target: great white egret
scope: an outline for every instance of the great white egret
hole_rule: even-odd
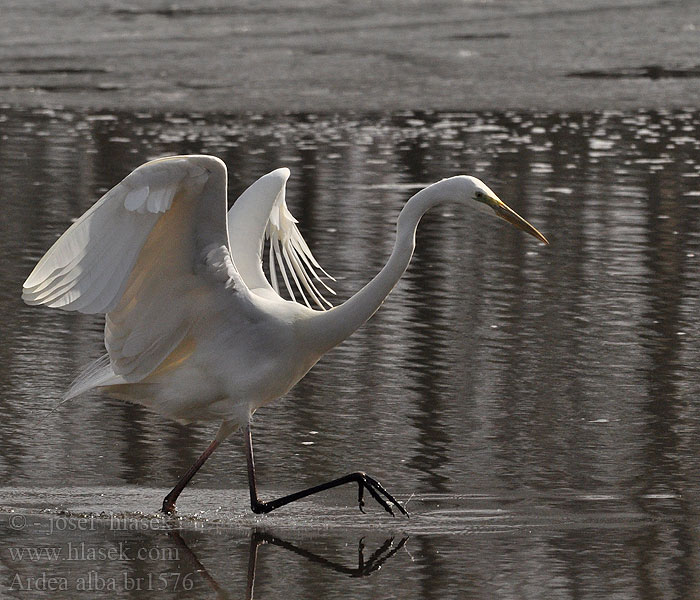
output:
[[[426,211],[442,202],[456,201],[501,217],[547,244],[546,237],[502,202],[483,182],[471,176],[456,176],[434,183],[411,197],[398,216],[395,246],[384,268],[349,300],[326,311],[319,287],[321,269],[301,235],[285,203],[285,184],[291,172],[284,167],[265,175],[246,190],[227,213],[227,170],[221,159],[201,154],[160,158],[140,166],[109,191],[54,243],[23,284],[23,299],[28,303],[87,313],[105,313],[105,354],[85,369],[65,395],[66,400],[98,387],[110,395],[146,406],[160,414],[182,422],[213,421],[222,422],[212,443],[164,499],[162,510],[172,514],[180,492],[220,443],[239,427],[244,427],[251,507],[255,513],[265,513],[311,494],[350,482],[358,484],[358,504],[362,511],[364,489],[392,516],[394,507],[406,515],[404,507],[373,478],[360,471],[271,501],[261,501],[257,495],[250,418],[256,409],[284,395],[312,368],[322,355],[343,341],[373,315],[406,270],[414,250],[416,226]],[[278,294],[277,269],[293,298],[292,280],[306,305],[284,299]],[[269,238],[271,283],[263,273],[262,258],[265,239]],[[319,307],[312,310],[308,298]]]

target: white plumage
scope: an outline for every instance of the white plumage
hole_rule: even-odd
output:
[[[500,201],[479,179],[459,175],[427,187],[410,199],[398,217],[396,245],[384,269],[347,302],[330,309],[317,284],[332,293],[317,273],[327,275],[314,258],[285,203],[285,186],[290,170],[282,168],[263,176],[242,194],[227,214],[227,174],[225,164],[213,156],[194,155],[162,158],[142,165],[109,191],[55,242],[24,283],[23,298],[27,303],[89,313],[105,313],[105,355],[87,367],[65,395],[69,399],[93,388],[103,388],[108,394],[141,404],[180,422],[220,420],[221,426],[213,444],[163,506],[174,508],[174,498],[219,442],[241,425],[247,425],[251,414],[259,407],[285,394],[321,357],[371,317],[403,274],[413,253],[417,223],[430,207],[447,200],[457,200],[489,210],[545,242],[544,236]],[[279,297],[278,272],[293,299],[295,288],[305,305]],[[368,490],[387,510],[392,511],[378,493],[403,510],[380,486]],[[271,282],[265,277],[262,265],[265,238],[270,242],[269,263]],[[301,496],[280,502],[252,504],[269,510]],[[248,467],[254,491],[251,443]],[[368,486],[365,474],[352,476],[362,485]]]
[[[138,168],[106,194],[71,227],[44,256],[25,283],[23,297],[26,302],[87,313],[105,313],[105,344],[109,359],[99,358],[75,380],[65,397],[69,399],[95,387],[107,387],[112,395],[141,403],[166,416],[183,421],[231,418],[237,423],[270,397],[229,397],[230,412],[221,401],[225,390],[213,390],[208,402],[204,392],[212,383],[199,383],[207,374],[219,379],[226,377],[214,367],[225,360],[226,344],[214,350],[201,335],[217,315],[226,320],[250,310],[251,294],[282,302],[277,286],[271,286],[263,274],[261,259],[265,233],[283,248],[275,252],[296,267],[297,286],[315,289],[302,260],[315,262],[285,204],[284,187],[290,171],[281,168],[261,178],[237,200],[226,219],[226,167],[219,159],[207,156],[185,156],[154,160]],[[236,388],[249,388],[241,383],[260,367],[242,373]],[[241,341],[218,333],[216,338],[234,345]],[[285,263],[278,258],[286,282]],[[203,356],[205,348],[216,355]],[[251,330],[242,337],[256,337]],[[207,366],[197,361],[211,359]],[[180,373],[173,373],[176,362]],[[287,309],[296,312],[296,304]],[[202,310],[209,302],[209,312]]]

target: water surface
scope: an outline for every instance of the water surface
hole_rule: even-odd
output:
[[[699,595],[700,434],[698,314],[700,293],[700,113],[683,111],[573,114],[526,113],[240,116],[121,114],[1,110],[0,115],[0,333],[0,398],[4,417],[0,422],[1,583],[7,597],[93,597],[98,591],[125,598],[206,597],[443,598],[688,598]],[[102,319],[21,304],[21,283],[52,242],[105,191],[142,162],[168,153],[213,153],[227,161],[232,199],[262,174],[282,165],[292,168],[287,200],[318,260],[336,278],[337,302],[348,298],[382,267],[391,249],[396,214],[415,189],[460,172],[478,176],[552,241],[550,248],[495,219],[447,204],[428,214],[419,228],[417,250],[409,271],[372,321],[326,357],[284,398],[257,413],[254,423],[259,482],[264,497],[278,495],[359,469],[372,473],[409,506],[411,520],[393,519],[374,506],[359,514],[353,488],[334,490],[260,518],[248,511],[245,463],[240,434],[219,449],[178,501],[179,520],[156,517],[163,496],[212,439],[215,425],[178,426],[137,407],[97,395],[78,399],[47,416],[81,366],[102,352]],[[53,576],[66,591],[39,590]]]

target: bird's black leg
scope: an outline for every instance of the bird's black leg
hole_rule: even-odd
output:
[[[165,498],[163,502],[162,511],[167,514],[171,514],[175,512],[175,503],[180,494],[188,483],[218,446],[220,443],[220,439],[215,439],[202,454],[198,459],[182,477],[171,491]]]
[[[245,444],[251,505],[253,512],[257,514],[270,512],[275,509],[310,495],[342,485],[355,482],[358,486],[358,500],[359,508],[363,512],[364,503],[363,496],[365,488],[369,493],[388,513],[394,516],[392,506],[396,507],[403,515],[408,516],[406,511],[393,496],[386,491],[377,480],[362,472],[355,472],[331,481],[315,486],[269,501],[260,501],[257,492],[251,430],[249,423],[244,430]]]

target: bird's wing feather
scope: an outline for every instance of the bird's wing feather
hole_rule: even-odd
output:
[[[219,159],[206,156],[183,156],[155,160],[141,166],[108,192],[60,237],[37,265],[24,284],[23,297],[28,304],[39,304],[86,313],[106,313],[105,341],[114,373],[132,382],[139,381],[153,371],[184,338],[196,314],[201,290],[210,288],[213,282],[230,282],[228,286],[239,293],[244,288],[230,258],[226,218],[226,167]]]
[[[331,305],[318,289],[319,282],[329,293],[334,294],[333,290],[321,280],[318,272],[333,280],[319,265],[297,227],[297,221],[288,210],[285,200],[285,185],[289,175],[289,169],[280,168],[262,177],[249,187],[234,203],[228,214],[228,222],[233,260],[243,280],[251,290],[263,290],[279,294],[278,269],[292,299],[296,300],[294,292],[295,287],[306,305],[310,306],[309,299],[321,309]],[[270,240],[269,265],[271,283],[266,279],[262,266],[265,239]]]

